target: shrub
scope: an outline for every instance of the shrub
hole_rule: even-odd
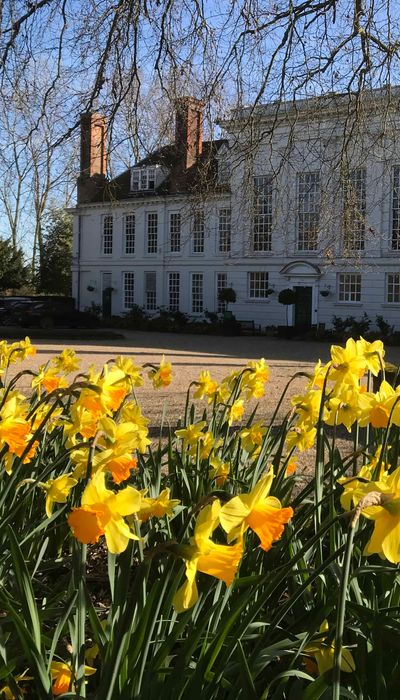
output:
[[[380,332],[382,339],[387,339],[393,336],[394,330],[394,326],[387,322],[382,315],[376,315],[376,324]]]
[[[283,305],[291,305],[295,304],[296,300],[296,294],[295,290],[288,288],[281,290],[278,295],[278,302],[282,304]]]
[[[188,388],[186,406],[177,426],[151,444],[147,422],[135,397],[136,388],[149,381],[146,391],[167,389],[174,377],[168,361],[140,366],[125,356],[107,362],[101,371],[80,372],[78,358],[68,349],[35,372],[28,368],[10,379],[11,367],[34,353],[28,339],[11,345],[0,343],[0,370],[4,383],[0,400],[0,562],[1,656],[0,695],[19,698],[86,697],[98,700],[129,700],[135,698],[314,698],[398,697],[398,657],[387,651],[398,646],[400,489],[398,392],[384,384],[379,394],[360,390],[360,384],[379,372],[384,352],[381,342],[348,341],[345,348],[335,348],[331,361],[305,376],[300,372],[288,381],[284,394],[296,379],[296,394],[285,416],[281,399],[270,424],[256,416],[256,403],[265,392],[270,371],[264,360],[250,362],[217,383],[206,369]],[[296,474],[297,454],[314,448],[315,464],[307,480]],[[353,449],[342,449],[336,438],[337,426],[354,432]],[[369,427],[365,444],[360,442],[364,426]],[[299,394],[298,381],[303,376],[304,388]],[[20,388],[31,384],[25,397]]]

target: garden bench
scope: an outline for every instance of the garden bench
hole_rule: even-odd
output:
[[[242,335],[243,334],[261,335],[261,325],[259,324],[254,324],[256,323],[252,320],[240,320],[236,322],[239,324]]]

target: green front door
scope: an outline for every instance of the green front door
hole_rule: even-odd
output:
[[[310,328],[312,316],[312,287],[308,286],[295,287],[296,295],[294,322],[294,326],[301,328]]]

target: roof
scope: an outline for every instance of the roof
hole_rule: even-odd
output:
[[[161,147],[137,163],[134,167],[144,167],[158,164],[165,167],[169,171],[167,176],[155,190],[149,191],[131,191],[131,168],[122,173],[111,181],[106,181],[103,186],[98,188],[95,198],[91,198],[91,202],[100,202],[118,200],[154,198],[154,196],[163,196],[182,194],[192,194],[210,192],[227,192],[227,187],[217,184],[217,154],[221,146],[228,143],[224,138],[212,141],[204,141],[202,145],[202,152],[194,165],[187,169],[183,165],[182,151],[175,144]]]

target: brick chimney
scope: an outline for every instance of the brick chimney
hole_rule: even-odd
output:
[[[107,153],[106,150],[106,118],[102,114],[89,112],[81,114],[81,136],[80,159],[80,175],[78,179],[78,204],[85,202],[96,201],[100,192],[103,190],[106,179]]]
[[[182,97],[176,101],[176,120],[175,143],[181,154],[184,168],[189,169],[195,162],[202,151],[203,131],[203,111],[204,105],[201,101],[191,97]]]

